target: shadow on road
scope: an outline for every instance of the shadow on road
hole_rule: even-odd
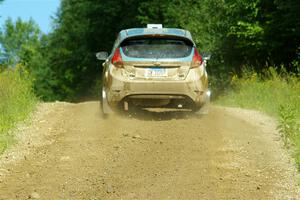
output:
[[[132,111],[125,112],[119,113],[122,117],[138,119],[138,120],[151,121],[166,121],[174,119],[186,119],[197,118],[201,118],[204,116],[203,115],[195,113],[189,110],[166,109],[164,109],[154,108],[152,109],[136,109]]]

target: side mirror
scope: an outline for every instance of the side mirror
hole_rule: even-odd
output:
[[[96,58],[99,60],[106,60],[108,56],[108,53],[103,51],[101,52],[96,53]]]
[[[204,52],[203,54],[202,52],[202,56],[203,60],[205,60],[206,61],[211,59],[211,54],[209,53]]]

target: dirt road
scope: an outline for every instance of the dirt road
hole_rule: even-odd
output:
[[[200,118],[190,114],[180,112],[176,113],[158,113],[145,111],[131,117],[119,116],[114,116],[105,121],[100,118],[98,102],[87,102],[78,104],[58,103],[41,104],[31,124],[26,127],[20,127],[18,137],[20,142],[2,156],[0,164],[0,199],[43,199],[47,200],[74,199],[78,200],[117,199],[257,199],[300,199],[297,174],[293,162],[288,154],[282,147],[280,137],[274,129],[274,121],[255,112],[236,109],[217,107],[212,107],[209,115]]]

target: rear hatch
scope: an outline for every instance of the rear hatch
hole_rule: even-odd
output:
[[[140,37],[138,38],[129,38],[122,42],[120,48],[120,52],[122,56],[124,71],[124,75],[137,80],[157,80],[161,81],[176,80],[180,80],[185,79],[190,68],[193,57],[194,50],[193,43],[189,40],[185,38],[155,37]]]

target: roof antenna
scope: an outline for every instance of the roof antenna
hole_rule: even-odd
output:
[[[152,29],[162,29],[163,28],[162,24],[147,24],[147,28]]]

